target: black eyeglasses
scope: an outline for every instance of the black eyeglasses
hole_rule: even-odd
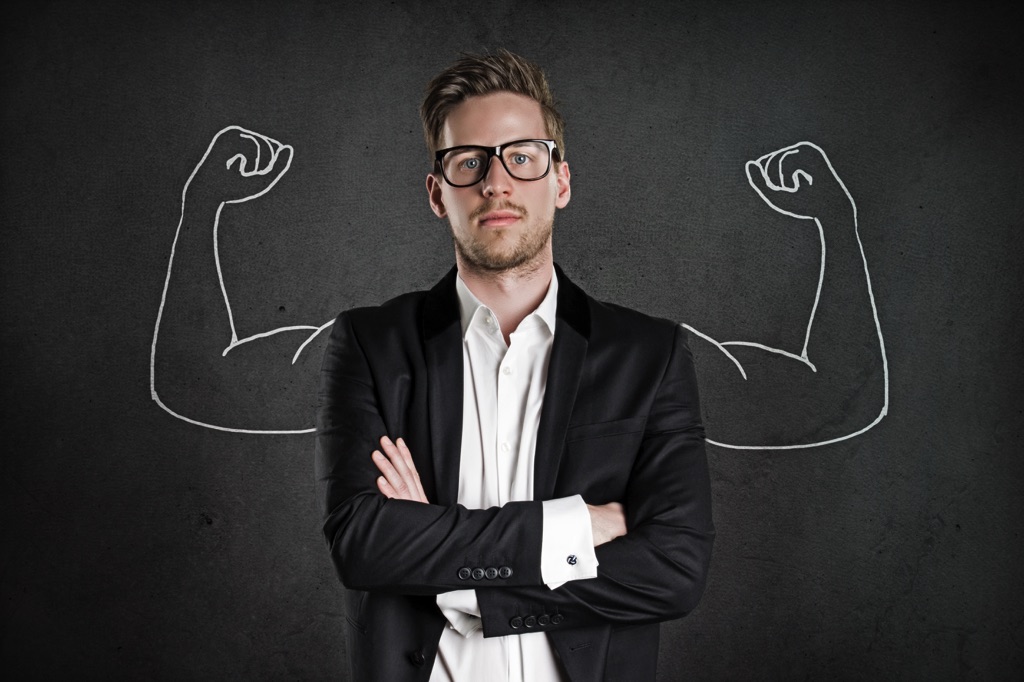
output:
[[[528,139],[509,142],[496,147],[489,147],[473,145],[458,146],[439,150],[435,153],[435,163],[445,180],[454,187],[468,187],[481,181],[487,173],[492,157],[498,157],[508,174],[515,179],[526,181],[534,181],[545,177],[550,170],[552,154],[557,156],[557,147],[554,140]]]

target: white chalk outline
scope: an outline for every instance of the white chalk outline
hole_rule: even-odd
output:
[[[285,331],[312,330],[310,336],[299,346],[292,359],[293,365],[305,347],[322,331],[333,324],[333,320],[318,327],[307,325],[287,326],[256,334],[242,339],[238,338],[230,302],[224,281],[219,254],[219,225],[222,210],[225,204],[243,203],[261,196],[270,191],[289,169],[293,158],[294,149],[273,139],[238,126],[227,126],[215,135],[203,156],[190,175],[182,191],[181,214],[173,242],[153,335],[150,360],[150,387],[152,399],[169,414],[188,423],[207,428],[234,433],[280,435],[314,433],[316,428],[289,430],[247,429],[226,427],[189,418],[174,411],[161,400],[156,390],[155,375],[156,352],[158,337],[173,267],[174,257],[184,218],[186,194],[192,181],[222,135],[237,131],[239,138],[251,140],[256,148],[255,159],[252,170],[247,169],[247,157],[241,153],[233,155],[225,164],[229,170],[237,160],[237,170],[241,176],[267,175],[275,171],[279,174],[266,187],[257,193],[238,199],[224,201],[219,204],[215,215],[213,231],[214,257],[219,284],[226,307],[231,331],[231,340],[222,353],[222,357],[238,346]],[[275,170],[274,166],[283,151],[287,151],[287,162],[283,169]],[[263,165],[261,140],[272,151],[270,160]]]
[[[766,196],[751,175],[751,166],[756,166],[767,186],[772,190],[793,193],[799,191],[801,178],[805,179],[808,185],[813,185],[813,177],[800,168],[790,175],[791,184],[787,186],[782,167],[782,160],[793,154],[798,154],[803,146],[811,147],[820,154],[849,201],[853,211],[854,234],[861,255],[867,289],[883,364],[884,394],[883,405],[878,415],[866,426],[849,434],[813,443],[772,446],[762,445],[736,445],[707,439],[708,443],[725,448],[743,450],[783,450],[813,448],[843,441],[864,433],[874,427],[887,415],[889,402],[889,375],[887,357],[866,257],[860,237],[857,206],[846,186],[838,175],[824,150],[814,143],[803,141],[764,155],[755,161],[748,161],[745,167],[748,183],[773,210],[788,216],[805,220],[813,220],[817,228],[821,247],[819,275],[814,301],[805,332],[804,342],[800,355],[759,343],[739,341],[719,342],[683,322],[681,326],[713,344],[737,366],[744,380],[747,376],[742,364],[727,350],[726,346],[747,346],[786,356],[807,365],[812,371],[817,372],[815,365],[809,360],[807,350],[824,280],[826,247],[824,231],[820,220],[814,216],[797,214],[778,207]],[[778,182],[773,182],[767,169],[778,156]]]
[[[725,448],[741,450],[787,450],[812,448],[840,442],[862,434],[874,427],[887,415],[889,402],[889,380],[888,363],[867,261],[860,235],[856,203],[822,148],[813,143],[805,141],[772,152],[745,164],[745,170],[748,182],[766,204],[779,213],[795,218],[815,221],[821,246],[819,276],[814,301],[805,332],[804,343],[799,355],[759,343],[740,341],[719,342],[688,324],[679,325],[716,347],[735,364],[743,379],[747,380],[746,371],[736,357],[728,350],[727,346],[747,346],[782,355],[805,364],[813,373],[818,371],[806,353],[819,302],[825,274],[826,241],[822,225],[818,217],[797,214],[776,206],[753,180],[751,169],[756,166],[766,185],[774,191],[798,192],[802,177],[808,185],[813,185],[813,177],[802,169],[792,172],[789,186],[782,170],[782,161],[805,146],[812,148],[820,154],[849,201],[853,211],[854,233],[861,257],[875,327],[883,362],[884,396],[882,409],[871,423],[849,434],[813,443],[770,446],[766,445],[736,445],[707,439],[708,443]],[[226,427],[189,418],[176,412],[163,403],[156,390],[155,371],[157,341],[171,276],[176,248],[184,218],[186,194],[191,182],[209,156],[219,138],[230,131],[238,131],[239,137],[252,141],[257,150],[253,170],[246,170],[247,158],[240,153],[233,156],[225,163],[228,169],[238,160],[238,172],[244,177],[270,174],[282,151],[288,150],[287,163],[270,184],[259,192],[243,198],[221,202],[216,211],[213,232],[215,265],[231,331],[231,340],[223,352],[222,357],[238,346],[285,331],[310,330],[310,334],[293,355],[292,365],[311,341],[333,324],[333,319],[319,326],[299,325],[278,328],[238,339],[229,297],[224,281],[219,254],[219,227],[221,212],[225,204],[246,202],[269,192],[290,168],[294,149],[271,138],[237,126],[228,126],[215,135],[202,158],[191,173],[183,188],[181,214],[174,238],[154,330],[150,360],[150,383],[151,397],[161,408],[174,417],[194,425],[226,432],[251,434],[284,435],[314,433],[316,428],[285,430],[249,429]],[[270,161],[261,169],[262,139],[272,151]],[[778,157],[778,183],[769,178],[768,167]]]

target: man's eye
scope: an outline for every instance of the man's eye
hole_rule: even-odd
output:
[[[530,162],[530,158],[525,154],[520,153],[512,155],[511,160],[513,164],[520,165],[524,165]]]
[[[470,158],[463,161],[461,165],[463,169],[470,170],[477,170],[480,166],[480,159],[476,158]]]

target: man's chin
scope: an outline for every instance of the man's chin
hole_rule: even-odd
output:
[[[486,257],[479,257],[467,259],[472,266],[476,269],[492,273],[500,273],[515,270],[523,266],[529,259],[521,255],[511,255],[513,256],[498,257],[494,256]]]
[[[546,239],[536,239],[536,235],[516,235],[511,231],[497,230],[490,233],[489,239],[472,241],[463,244],[453,235],[453,239],[458,254],[465,265],[478,271],[493,274],[515,271],[536,269],[536,265],[543,251],[550,242],[550,230]]]
[[[519,269],[526,265],[537,256],[537,253],[530,254],[517,250],[498,249],[494,248],[469,250],[458,247],[459,252],[464,262],[472,268],[489,273],[501,273]]]

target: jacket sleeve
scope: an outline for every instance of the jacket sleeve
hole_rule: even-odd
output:
[[[677,327],[670,357],[648,415],[623,502],[627,517],[627,534],[597,548],[598,578],[574,581],[555,590],[534,586],[477,590],[485,637],[518,634],[530,631],[552,631],[598,624],[643,624],[681,617],[695,608],[704,589],[714,536],[709,475],[695,373],[684,330]],[[624,454],[609,452],[608,457]]]
[[[341,582],[350,589],[429,595],[457,589],[476,588],[483,582],[509,586],[540,585],[542,507],[540,502],[520,502],[485,510],[470,510],[460,505],[444,506],[387,498],[378,491],[375,481],[379,473],[370,456],[384,434],[395,438],[404,434],[387,434],[379,391],[396,390],[396,386],[380,386],[348,313],[341,314],[334,325],[321,368],[315,454],[316,491],[323,518],[323,532]],[[412,453],[421,472],[429,465],[429,452]],[[489,567],[501,571],[497,576],[477,577]],[[403,361],[399,353],[394,362]]]

